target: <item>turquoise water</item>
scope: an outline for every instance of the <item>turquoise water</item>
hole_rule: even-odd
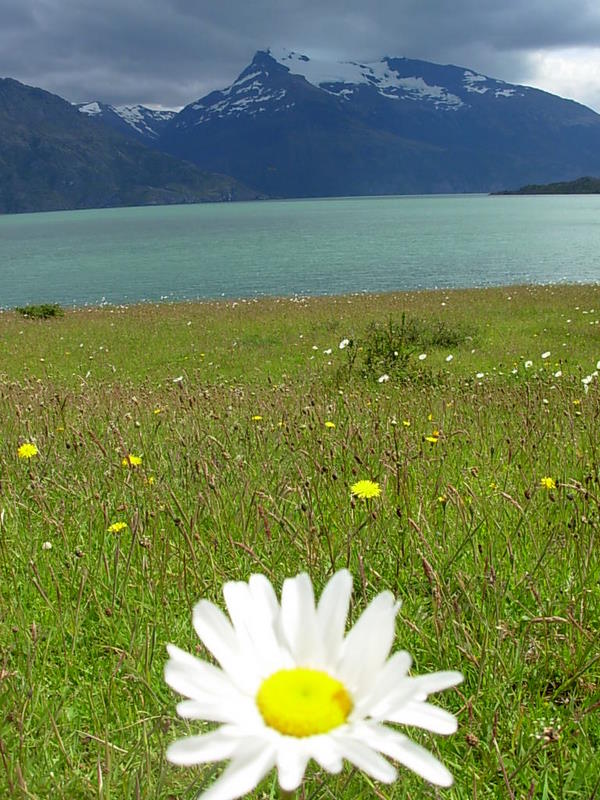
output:
[[[43,301],[70,304],[124,303],[142,300],[337,293],[459,286],[464,287],[518,283],[593,282],[600,280],[600,196],[492,197],[481,195],[386,197],[328,199],[114,209],[0,216],[0,307]]]

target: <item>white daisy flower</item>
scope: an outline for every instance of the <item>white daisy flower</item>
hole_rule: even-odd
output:
[[[229,618],[210,601],[202,600],[194,607],[193,621],[196,632],[221,667],[214,666],[170,645],[164,680],[187,699],[179,703],[176,710],[184,718],[220,723],[214,731],[178,740],[167,749],[167,759],[178,765],[194,765],[226,759],[230,762],[217,781],[202,796],[204,800],[232,800],[251,791],[275,766],[282,791],[291,792],[299,787],[311,757],[325,771],[340,773],[344,758],[375,779],[391,784],[397,777],[396,769],[384,756],[388,756],[434,784],[449,787],[453,776],[431,753],[385,722],[418,727],[441,734],[452,734],[458,726],[451,713],[426,702],[429,694],[460,684],[463,675],[453,671],[408,677],[412,657],[403,650],[390,655],[399,605],[389,591],[377,595],[345,636],[345,628],[353,582],[348,570],[340,570],[329,580],[316,606],[310,577],[304,573],[284,582],[280,604],[270,583],[263,575],[252,575],[248,582],[227,582],[223,590]]]
[[[427,355],[426,353],[423,353],[418,356],[418,358],[421,362],[422,361],[426,359]]]
[[[389,381],[390,380],[390,376],[387,374],[382,374],[378,379],[378,383],[384,383]]]
[[[339,346],[338,344],[339,349],[344,349],[350,344],[350,340],[347,338],[345,338],[340,341]]]
[[[545,351],[545,352],[541,354],[541,358],[544,360],[548,358],[551,354],[551,352],[549,351]]]

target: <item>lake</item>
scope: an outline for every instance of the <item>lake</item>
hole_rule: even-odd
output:
[[[331,294],[366,291],[373,292],[441,287],[472,287],[521,283],[594,282],[600,280],[600,195],[534,196],[445,195],[320,199],[93,210],[0,216],[0,308],[46,301],[67,304],[129,303],[143,300]]]

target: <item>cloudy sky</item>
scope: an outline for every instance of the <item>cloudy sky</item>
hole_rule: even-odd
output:
[[[0,0],[0,75],[42,87],[73,101],[96,99],[115,104],[137,102],[175,108],[229,84],[249,62],[256,50],[281,45],[310,55],[338,60],[376,60],[386,55],[411,57],[468,67],[506,81],[530,85],[582,102],[600,112],[600,2],[596,0]]]

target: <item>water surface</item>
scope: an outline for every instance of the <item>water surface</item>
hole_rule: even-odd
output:
[[[484,195],[343,198],[93,210],[0,216],[0,306],[7,307],[34,302],[73,304],[121,303],[144,300],[340,293],[442,287],[469,287],[520,283],[595,282],[600,279],[600,196],[491,197]]]

